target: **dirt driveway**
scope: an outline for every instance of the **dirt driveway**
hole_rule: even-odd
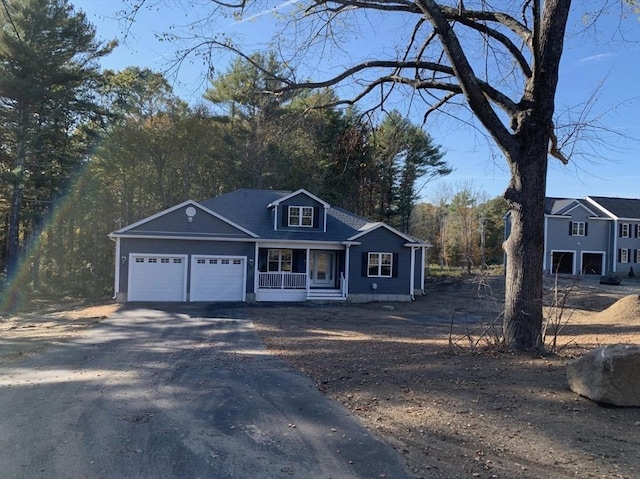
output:
[[[376,432],[403,454],[416,477],[433,478],[477,477],[482,478],[640,478],[640,408],[606,408],[579,397],[567,389],[564,367],[567,360],[597,346],[616,342],[640,343],[640,282],[624,281],[622,287],[602,286],[593,281],[561,280],[557,290],[551,277],[545,284],[547,305],[553,303],[554,295],[571,289],[563,308],[546,311],[562,329],[558,334],[548,330],[547,344],[556,337],[558,353],[542,357],[505,354],[495,347],[497,326],[489,320],[499,314],[504,287],[502,277],[441,281],[428,285],[428,294],[411,303],[352,305],[248,305],[246,311],[268,348],[311,378],[317,387],[352,410],[370,430]],[[23,356],[34,354],[29,345],[37,344],[37,350],[52,341],[63,341],[68,334],[76,335],[109,312],[107,304],[101,312],[93,311],[93,319],[73,319],[69,312],[17,316],[0,325],[0,337],[24,345]],[[0,361],[15,361],[21,351],[14,351]],[[77,318],[90,316],[81,306],[75,310]]]

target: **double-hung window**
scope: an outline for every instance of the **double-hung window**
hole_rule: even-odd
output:
[[[625,238],[629,238],[630,236],[630,224],[628,223],[622,223],[620,226],[620,237]]]
[[[572,222],[572,228],[571,232],[572,236],[585,236],[585,222]]]
[[[368,255],[368,277],[392,277],[393,261],[393,253],[370,253]]]
[[[292,250],[284,249],[268,249],[267,271],[272,272],[292,272]]]
[[[628,263],[629,261],[629,249],[623,248],[619,250],[620,263]]]
[[[314,211],[313,207],[299,206],[288,206],[288,226],[293,227],[313,227],[313,215]]]

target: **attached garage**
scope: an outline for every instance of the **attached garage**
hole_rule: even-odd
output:
[[[190,301],[245,301],[246,270],[244,257],[195,255],[191,257],[190,294]]]
[[[186,255],[167,255],[131,254],[129,258],[129,284],[128,301],[186,301],[186,291],[187,259]]]

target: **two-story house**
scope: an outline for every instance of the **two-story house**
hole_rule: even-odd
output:
[[[400,232],[382,222],[373,222],[343,209],[333,207],[320,198],[303,189],[294,192],[242,189],[203,202],[187,201],[113,232],[110,236],[115,242],[115,296],[118,302],[135,301],[274,301],[345,300],[354,302],[410,300],[423,292],[426,250],[430,245]]]
[[[640,199],[617,198],[588,196],[584,199],[556,198],[546,198],[544,226],[544,255],[543,270],[548,273],[601,275],[611,273],[626,275],[632,267],[636,273],[640,273]],[[508,235],[509,219],[507,215],[506,231]]]

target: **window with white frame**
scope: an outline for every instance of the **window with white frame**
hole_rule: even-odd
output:
[[[572,236],[585,236],[585,222],[572,222]]]
[[[624,249],[620,249],[620,263],[628,263],[629,261],[629,249],[623,248]]]
[[[291,227],[313,227],[313,215],[314,211],[313,207],[299,206],[288,206],[288,225]]]
[[[630,237],[630,225],[627,223],[622,223],[620,226],[620,237],[626,238]]]
[[[393,253],[370,253],[368,255],[368,277],[392,277],[393,261]]]
[[[272,272],[292,272],[292,250],[280,249],[268,249],[267,271]]]

